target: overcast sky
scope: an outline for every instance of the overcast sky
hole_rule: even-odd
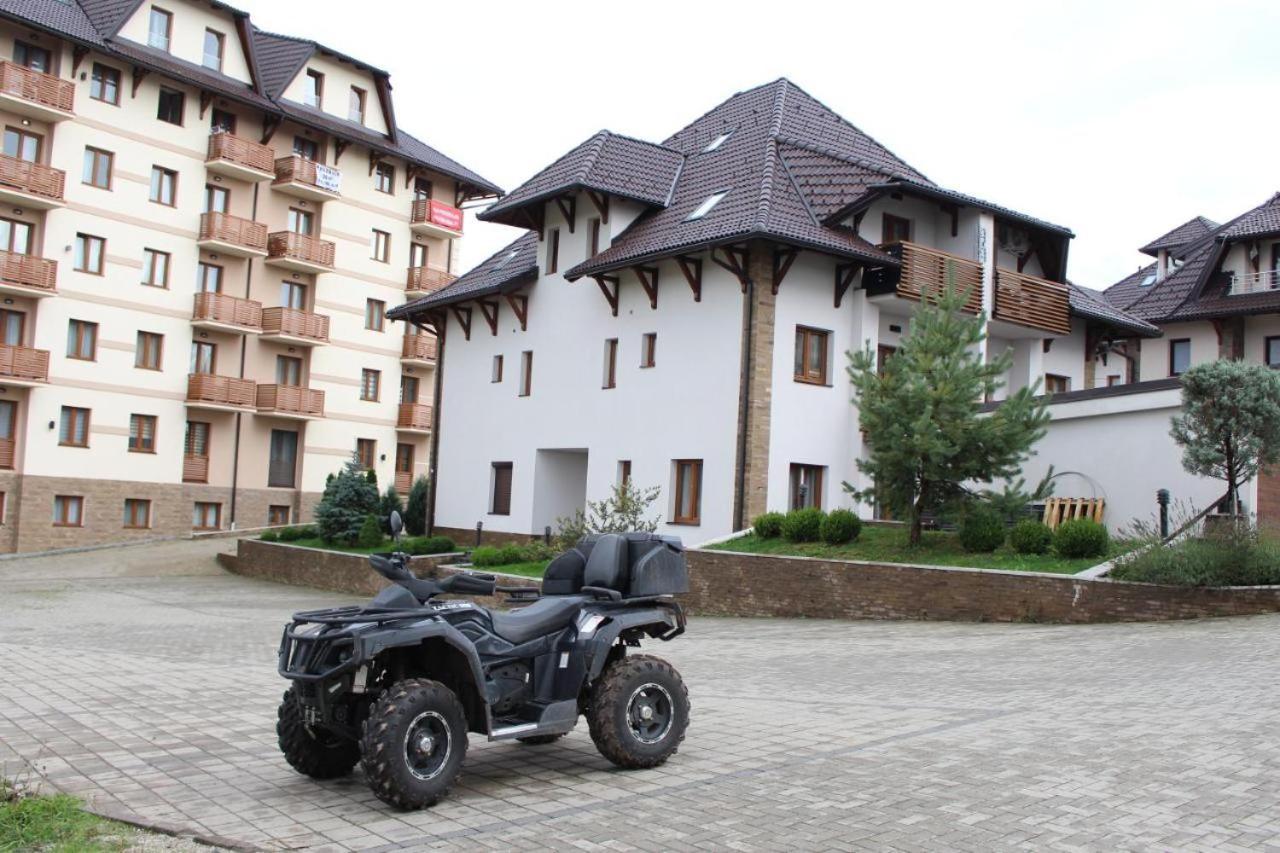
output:
[[[724,2],[431,2],[399,0],[234,0],[263,28],[311,38],[390,71],[399,125],[508,190],[602,127],[658,142],[734,93],[784,75],[938,183],[1071,228],[1070,278],[1099,289],[1129,273],[1143,261],[1136,248],[1197,213],[1221,222],[1263,201],[1280,187],[1280,2],[1180,3],[1076,2]],[[462,268],[466,270],[519,235],[516,230],[467,219]]]

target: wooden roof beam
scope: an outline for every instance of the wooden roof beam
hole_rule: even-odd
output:
[[[656,310],[658,301],[659,268],[655,267],[636,266],[632,268],[650,301],[651,309]]]
[[[602,224],[608,224],[609,218],[610,198],[607,194],[599,193],[593,190],[586,190],[587,196],[600,215]]]
[[[619,297],[619,278],[615,276],[601,275],[597,275],[593,277],[610,306],[613,317],[618,317]]]
[[[505,297],[508,304],[512,310],[520,324],[522,331],[527,331],[528,305],[528,296],[523,294],[511,293],[506,293]]]
[[[793,247],[783,247],[773,249],[772,260],[772,294],[776,296],[782,282],[798,254],[799,250]]]
[[[713,248],[711,252],[712,261],[730,272],[738,279],[743,293],[747,292],[749,277],[747,268],[748,254],[747,248],[741,247],[726,246]],[[717,252],[721,252],[721,256],[717,256]]]
[[[834,297],[834,308],[839,309],[845,294],[851,285],[860,267],[856,264],[837,264],[835,268]]]
[[[702,259],[694,256],[677,256],[675,260],[691,289],[693,293],[695,302],[700,302],[702,295]]]
[[[459,324],[463,331],[465,340],[470,341],[472,310],[469,306],[451,306],[454,314]]]
[[[485,320],[491,331],[491,335],[496,337],[498,332],[498,319],[500,303],[496,300],[492,300],[478,299],[477,303]]]
[[[562,214],[568,226],[570,234],[574,232],[576,216],[576,197],[572,195],[567,196],[556,196],[555,201]]]

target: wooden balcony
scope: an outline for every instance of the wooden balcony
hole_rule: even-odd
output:
[[[406,288],[407,292],[418,296],[430,294],[452,283],[457,277],[444,270],[428,266],[408,268],[407,273]]]
[[[429,404],[411,403],[403,403],[399,405],[396,431],[411,433],[425,434],[431,432],[432,408]]]
[[[463,213],[461,209],[432,199],[417,199],[412,202],[410,222],[411,230],[417,233],[447,239],[461,237],[463,230]]]
[[[266,263],[294,271],[315,274],[331,272],[334,264],[334,243],[290,231],[272,232],[268,237]]]
[[[1068,335],[1071,330],[1067,285],[1003,269],[996,269],[993,319],[1036,331],[1036,336],[1046,333]]]
[[[35,256],[4,251],[0,251],[0,292],[29,297],[43,297],[56,295],[57,262]]]
[[[209,457],[186,454],[183,461],[183,482],[194,483],[208,483]]]
[[[259,334],[263,329],[263,310],[261,304],[255,301],[212,292],[199,292],[195,294],[192,321],[192,325],[201,328],[237,334]]]
[[[0,108],[45,122],[56,122],[73,118],[75,87],[74,82],[27,68],[9,61],[0,61]]]
[[[209,138],[206,167],[209,172],[235,179],[255,182],[276,178],[274,151],[269,147],[231,133],[214,131]]]
[[[186,402],[189,407],[219,411],[238,411],[253,410],[256,400],[255,393],[256,383],[250,380],[212,374],[189,374]]]
[[[394,485],[395,489],[402,499],[407,496],[412,487],[413,481],[413,474],[410,472],[401,472],[397,471],[394,475]]]
[[[272,185],[273,189],[292,196],[313,201],[322,202],[340,197],[341,172],[337,169],[319,164],[296,155],[276,159],[274,166],[275,178]]]
[[[329,339],[329,317],[293,308],[281,307],[262,308],[262,330],[263,338],[293,345],[312,346],[327,344]]]
[[[257,408],[259,413],[269,415],[294,419],[310,419],[324,417],[324,392],[298,386],[271,384],[257,386]]]
[[[428,365],[435,364],[437,359],[437,341],[433,335],[425,334],[405,335],[403,339],[401,359],[404,362]]]
[[[874,297],[891,296],[918,302],[923,298],[934,298],[948,288],[968,293],[964,310],[975,314],[982,310],[982,287],[983,267],[980,262],[912,243],[902,242],[882,247],[890,254],[900,259],[901,269],[881,268],[878,274],[867,281],[868,294]]]
[[[49,351],[20,346],[0,344],[0,385],[27,387],[45,386],[48,382]]]
[[[255,221],[219,212],[206,212],[201,215],[198,245],[205,250],[241,257],[263,257],[267,256],[268,240],[268,229],[266,225]]]
[[[58,208],[64,205],[65,172],[44,165],[0,154],[0,202],[40,209]]]
[[[0,438],[0,469],[9,470],[14,470],[16,459],[16,440],[12,438]]]

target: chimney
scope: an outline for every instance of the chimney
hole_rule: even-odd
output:
[[[1158,250],[1157,256],[1156,277],[1156,282],[1160,282],[1167,276],[1169,263],[1169,255],[1168,250],[1162,248]]]

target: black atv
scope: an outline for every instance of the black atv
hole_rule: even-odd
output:
[[[375,796],[400,809],[429,807],[445,796],[458,776],[468,745],[468,732],[531,744],[549,744],[574,729],[580,714],[587,718],[591,737],[603,756],[622,768],[650,768],[666,762],[684,738],[689,712],[688,693],[678,672],[661,658],[627,652],[645,637],[671,640],[685,631],[685,616],[672,595],[688,591],[687,569],[679,539],[644,533],[593,535],[553,560],[545,572],[542,589],[500,587],[493,575],[458,573],[440,580],[418,579],[408,568],[408,555],[370,556],[373,569],[394,582],[365,605],[296,613],[281,638],[278,671],[292,683],[278,709],[277,740],[286,760],[298,771],[319,780],[346,775],[359,760]],[[441,594],[493,595],[497,592],[531,603],[508,611],[492,611],[468,601],[436,599]],[[400,518],[393,514],[391,527],[399,535]]]

